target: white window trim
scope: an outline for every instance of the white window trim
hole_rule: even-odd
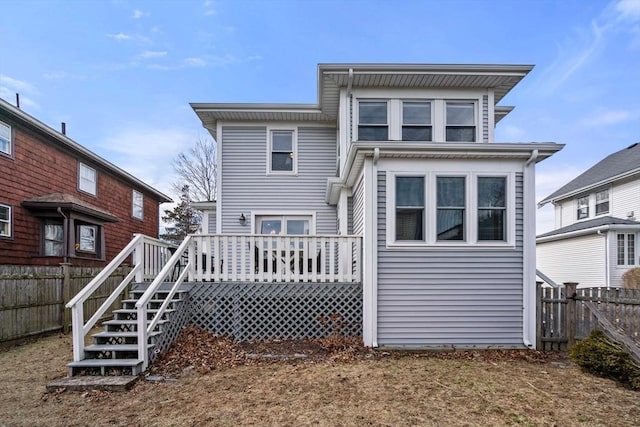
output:
[[[399,104],[400,109],[399,113],[400,131],[400,140],[402,140],[402,131],[404,126],[411,127],[423,127],[427,126],[431,128],[431,140],[426,142],[433,142],[435,134],[434,132],[435,128],[434,112],[435,112],[435,99],[428,99],[418,98],[414,99],[408,98],[401,98]],[[404,124],[404,111],[403,107],[405,102],[408,103],[430,103],[430,122],[427,124]]]
[[[7,223],[8,225],[8,234],[0,234],[0,238],[11,238],[12,236],[12,207],[8,205],[2,204],[0,204],[0,208],[6,208],[8,211],[8,219],[6,220],[1,220],[2,223]]]
[[[588,194],[587,196],[577,197],[575,200],[576,206],[575,210],[576,220],[579,221],[589,219],[591,207],[590,206],[590,197]],[[580,218],[580,214],[579,212],[581,208],[581,206],[587,207],[586,208],[586,214],[584,217]],[[587,202],[586,206],[580,204],[580,200],[581,200],[586,198]]]
[[[515,208],[515,172],[492,172],[474,171],[470,172],[444,171],[434,171],[422,172],[405,170],[403,171],[387,171],[386,178],[386,247],[401,249],[419,249],[427,247],[449,248],[472,247],[484,248],[501,247],[515,248]],[[395,176],[425,176],[425,208],[424,241],[395,241]],[[466,241],[438,241],[436,227],[437,213],[436,176],[450,176],[465,177],[466,198],[465,215],[465,231]],[[478,230],[477,221],[477,177],[506,177],[506,198],[505,221],[506,225],[504,241],[479,241],[477,234]]]
[[[257,218],[263,219],[269,217],[273,218],[280,217],[297,216],[301,216],[310,217],[309,231],[310,235],[316,235],[316,211],[308,211],[286,210],[281,211],[271,210],[266,210],[264,211],[257,211],[251,212],[251,225],[253,234],[259,234],[257,230],[258,230]]]
[[[594,195],[594,210],[593,208],[594,217],[608,215],[611,213],[611,191],[609,188],[605,188],[595,192]],[[608,205],[608,209],[604,212],[598,213],[597,210],[598,205],[603,203],[607,203]],[[601,201],[599,204],[598,199],[598,194],[606,191],[607,193],[607,197],[606,201]]]
[[[89,166],[85,163],[79,162],[78,165],[78,190],[82,192],[93,196],[97,196],[97,187],[98,175],[96,169]],[[93,171],[95,179],[93,182],[93,193],[87,189],[83,188],[82,183],[83,182],[82,177],[82,169],[85,168]],[[91,181],[86,181],[89,182]]]
[[[0,150],[0,154],[8,156],[12,156],[13,154],[13,131],[12,126],[0,121],[0,126],[5,127],[8,129],[9,138],[7,142],[8,142],[8,151]]]
[[[134,189],[132,191],[132,217],[136,219],[143,220],[144,218],[144,195],[140,192],[139,192]],[[140,210],[140,216],[136,215],[136,207],[138,207],[138,204],[136,202],[136,196],[139,196],[140,202],[141,202],[139,206]]]
[[[297,127],[267,127],[267,143],[266,162],[267,166],[266,171],[267,176],[298,176],[298,132]],[[288,132],[292,132],[292,141],[293,159],[292,171],[272,171],[272,154],[273,140],[272,136],[273,132],[279,132],[277,131]]]
[[[402,111],[402,105],[403,101],[412,102],[431,102],[431,118],[432,138],[431,142],[439,142],[455,144],[460,142],[446,141],[446,103],[473,103],[474,111],[475,141],[466,143],[482,143],[482,123],[481,110],[483,93],[473,94],[463,94],[447,91],[430,91],[422,92],[418,95],[411,93],[396,92],[390,93],[383,91],[354,91],[353,120],[353,141],[359,141],[358,131],[359,123],[359,102],[387,102],[387,110],[388,141],[395,141],[402,142],[402,128],[403,124]]]
[[[638,249],[638,244],[639,236],[637,233],[621,231],[617,231],[615,234],[615,240],[616,244],[615,253],[615,265],[620,268],[630,267],[629,268],[635,267],[639,267],[637,263],[639,258]],[[634,242],[634,251],[633,264],[629,264],[629,236],[633,236]],[[623,241],[623,264],[618,263],[619,245],[618,235],[624,236]]]

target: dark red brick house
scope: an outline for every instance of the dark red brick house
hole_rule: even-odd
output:
[[[157,237],[159,230],[159,204],[172,201],[167,196],[9,103],[0,98],[0,264],[39,265],[56,265],[64,261],[79,266],[100,266],[112,259],[131,239],[135,232]]]

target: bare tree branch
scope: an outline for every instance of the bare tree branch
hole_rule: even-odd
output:
[[[178,194],[181,190],[185,183],[189,185],[189,190],[193,199],[199,201],[211,201],[215,200],[217,192],[217,184],[216,180],[217,170],[217,151],[215,142],[211,139],[201,137],[196,142],[194,146],[185,153],[181,153],[174,159],[173,166],[174,170],[179,177],[177,181],[172,184],[173,190]]]

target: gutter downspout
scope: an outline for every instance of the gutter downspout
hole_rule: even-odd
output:
[[[534,149],[524,165],[523,175],[524,183],[524,204],[523,208],[524,214],[523,233],[524,237],[523,248],[523,344],[530,348],[535,348],[536,318],[536,290],[535,286],[536,254],[535,223],[535,162],[539,155],[538,149]]]

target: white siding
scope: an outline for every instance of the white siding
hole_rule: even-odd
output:
[[[435,346],[486,347],[490,346],[511,347],[523,346],[522,338],[523,330],[523,202],[522,198],[523,184],[522,172],[516,175],[516,248],[431,248],[408,250],[386,249],[386,171],[378,171],[378,343],[383,346]]]
[[[610,199],[611,215],[620,218],[627,218],[627,214],[630,212],[634,212],[636,220],[640,219],[640,180],[635,180],[630,182],[614,185],[610,194]]]
[[[222,126],[222,181],[220,185],[220,198],[222,205],[222,233],[251,233],[254,227],[250,222],[250,213],[258,211],[312,211],[316,213],[316,234],[336,234],[336,208],[325,203],[325,192],[328,177],[335,176],[336,152],[336,129],[329,127],[298,127],[298,176],[268,176],[266,172],[267,146],[267,126]],[[242,212],[247,219],[246,225],[240,225],[238,219]]]
[[[606,268],[605,264],[606,254],[605,239],[604,235],[593,234],[561,240],[536,244],[537,264],[537,269],[559,284],[566,282],[578,282],[580,287],[606,286]]]
[[[559,228],[567,226],[577,222],[577,206],[573,198],[562,203],[560,207],[561,211],[561,223]],[[590,213],[592,211],[590,208]]]

